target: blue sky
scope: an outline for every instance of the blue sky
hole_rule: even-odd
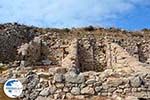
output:
[[[116,27],[132,30],[138,30],[144,28],[150,28],[150,0],[0,0],[0,23],[15,22],[16,22],[24,24],[37,26],[44,27],[54,27],[58,28],[69,27],[80,27],[92,25],[94,26],[109,27],[111,26]]]

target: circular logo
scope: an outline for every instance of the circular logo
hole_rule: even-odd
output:
[[[15,79],[10,79],[7,81],[6,82],[4,85],[4,91],[7,96],[11,98],[16,98],[20,96],[22,92],[23,88],[23,86],[21,82],[19,80]]]

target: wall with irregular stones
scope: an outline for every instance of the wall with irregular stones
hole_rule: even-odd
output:
[[[130,32],[113,29],[97,29],[89,32],[85,31],[77,32],[81,29],[72,30],[72,33],[67,33],[64,37],[61,31],[55,32],[44,32],[44,34],[37,36],[41,38],[36,41],[35,37],[33,40],[33,31],[26,29],[26,27],[13,25],[14,26],[6,26],[0,30],[0,61],[16,60],[17,46],[22,46],[18,50],[21,55],[18,60],[24,61],[28,61],[32,64],[37,63],[41,57],[42,50],[41,39],[48,47],[48,51],[49,53],[47,58],[51,61],[49,67],[53,67],[50,65],[55,65],[59,68],[50,68],[47,74],[44,68],[40,73],[31,72],[30,72],[22,79],[20,79],[24,85],[24,90],[22,96],[20,97],[24,100],[38,100],[54,98],[55,100],[65,98],[69,98],[73,97],[82,98],[90,97],[95,95],[106,96],[112,96],[113,94],[124,95],[133,95],[139,98],[150,98],[150,77],[149,70],[146,69],[141,62],[148,63],[149,59],[149,45],[150,45],[148,41],[149,37],[144,36],[141,31],[137,37],[134,32]],[[14,78],[22,77],[21,73],[17,75],[11,72],[16,71],[17,74],[21,68],[18,68],[18,70],[11,70],[5,77],[9,78],[13,77]],[[25,52],[22,51],[22,49],[28,52],[24,57]],[[97,36],[94,33],[98,31]],[[27,44],[20,45],[25,42]],[[95,72],[97,71],[105,71],[103,72]],[[102,37],[96,37],[101,35]],[[20,63],[23,64],[24,62]]]
[[[116,39],[114,36],[113,39],[109,39],[113,41],[112,42],[116,43],[125,49],[130,55],[134,57],[138,60],[143,63],[148,63],[149,61],[148,59],[150,58],[149,53],[150,46],[150,42],[149,39],[146,39],[144,37],[144,33],[142,37],[134,36],[132,36],[132,35],[125,38]],[[146,37],[148,38],[148,36]]]
[[[21,97],[24,100],[28,99],[33,100],[43,100],[52,99],[56,100],[61,99],[70,99],[75,97],[76,98],[82,99],[89,98],[93,96],[110,96],[110,97],[115,94],[122,96],[129,95],[135,96],[139,98],[150,98],[150,74],[146,73],[138,73],[140,74],[133,73],[129,75],[124,76],[120,75],[117,73],[113,72],[113,70],[109,69],[102,72],[97,73],[95,72],[90,72],[78,73],[74,70],[71,70],[67,72],[63,71],[62,73],[61,71],[54,73],[51,77],[50,75],[48,80],[43,78],[35,73],[31,72],[27,74],[25,80],[23,81],[24,85],[24,91]]]
[[[60,36],[61,33],[55,32],[49,32],[46,34],[41,36],[45,42],[46,42],[48,47],[49,47],[49,53],[50,53],[48,57],[52,62],[53,65],[56,65],[61,66],[62,64],[62,59],[67,55],[67,51],[66,48],[68,48],[71,42],[71,40],[67,39],[67,36],[66,39],[62,39]]]
[[[46,42],[48,47],[49,47],[49,53],[48,59],[51,60],[53,65],[62,66],[67,67],[67,64],[73,63],[73,61],[71,60],[76,59],[78,63],[78,64],[75,63],[76,66],[79,66],[79,69],[82,71],[87,71],[92,70],[101,71],[106,64],[106,56],[105,51],[106,47],[105,40],[103,39],[97,39],[93,36],[89,35],[87,35],[83,38],[78,37],[74,38],[68,38],[69,36],[64,39],[65,38],[61,38],[59,33],[49,33],[41,36],[43,40],[44,41]],[[76,41],[76,42],[74,41],[75,39]],[[74,42],[76,43],[73,43]],[[76,58],[73,58],[74,57]]]
[[[79,60],[78,56],[79,58],[78,51],[78,39],[74,39],[71,43],[71,44],[68,48],[68,55],[67,53],[66,58],[65,56],[62,60],[62,66],[61,67],[70,69],[71,68],[79,68]]]
[[[109,42],[111,43],[115,43],[120,46],[121,50],[128,51],[126,52],[130,54],[129,55],[134,57],[138,60],[145,63],[149,61],[149,42],[143,42],[144,40],[147,41],[144,37],[142,39],[138,38],[141,36],[133,36],[133,33],[127,32],[126,31],[126,35],[123,31],[116,31],[113,33],[114,31],[110,32],[112,31],[104,30],[106,31],[100,31],[104,33],[105,34],[101,34],[101,37],[95,36],[94,33],[88,33],[83,36],[84,37],[79,36],[75,37],[70,37],[70,34],[64,38],[61,37],[61,33],[49,33],[43,36],[45,40],[49,46],[50,55],[49,57],[52,62],[56,65],[60,65],[59,66],[63,65],[62,63],[62,59],[63,59],[67,56],[69,52],[68,49],[71,44],[71,41],[75,38],[77,38],[79,42],[78,45],[78,53],[79,65],[80,71],[88,71],[90,70],[101,71],[107,68],[107,67],[111,67],[111,65],[108,65],[108,63],[110,59],[108,54],[111,50],[108,44]],[[115,57],[117,52],[113,51],[114,52],[115,52],[112,56],[112,61],[113,60],[117,59],[113,57]],[[145,61],[141,61],[140,59],[146,59]],[[141,44],[140,48],[139,46],[138,48],[138,44]]]
[[[144,63],[150,64],[150,41],[147,41],[137,44],[138,52],[139,56],[138,57],[139,61],[143,62]]]
[[[44,41],[39,37],[35,37],[33,40],[28,43],[26,43],[22,45],[17,49],[18,53],[18,59],[20,62],[20,66],[24,66],[25,68],[25,66],[34,65],[39,63],[40,65],[40,61],[42,64],[42,60],[46,60],[47,59],[47,55],[49,54],[48,48]]]
[[[100,70],[101,70],[101,66],[105,66],[106,65],[105,58],[105,46],[104,46],[102,40],[101,42],[102,37],[107,37],[108,40],[114,43],[116,43],[125,49],[130,55],[135,57],[142,62],[147,63],[149,62],[149,48],[148,46],[150,45],[148,41],[150,36],[149,35],[149,31],[130,32],[128,31],[112,28],[108,29],[100,28],[93,28],[92,31],[81,29],[72,29],[67,31],[63,30],[55,29],[43,29],[32,27],[28,27],[24,25],[14,24],[5,24],[0,26],[0,61],[5,62],[12,61],[16,60],[17,48],[24,43],[28,43],[32,40],[35,35],[43,34],[44,35],[40,35],[44,40],[48,44],[50,53],[49,58],[52,62],[54,65],[58,65],[61,66],[62,64],[62,60],[67,54],[67,52],[64,54],[63,52],[67,51],[68,46],[70,45],[72,39],[75,38],[81,38],[81,43],[79,43],[80,52],[78,53],[82,52],[80,60],[84,60],[82,64],[81,65],[85,70],[96,69],[97,71],[97,67],[93,66],[93,68],[89,67],[84,68],[86,67],[84,65],[90,66],[93,65],[100,66]],[[142,45],[138,47],[138,44]],[[83,51],[85,50],[86,52]]]
[[[89,70],[102,71],[105,67],[106,69],[106,45],[104,40],[99,40],[99,41],[94,37],[90,35],[89,36],[79,39],[79,62],[80,70],[83,71],[91,71]]]

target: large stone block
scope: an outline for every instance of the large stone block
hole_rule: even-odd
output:
[[[136,77],[132,77],[130,80],[130,82],[131,86],[136,88],[141,86],[142,85],[142,81],[140,77],[138,76]]]
[[[95,93],[94,89],[91,87],[87,87],[89,86],[86,87],[81,90],[81,94],[83,94],[94,95]]]

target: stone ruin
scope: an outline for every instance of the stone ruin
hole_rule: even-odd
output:
[[[150,44],[149,46],[150,42],[150,41],[144,41],[141,43],[137,44],[139,56],[138,57],[139,61],[145,63],[150,64],[150,49],[149,51],[150,47]]]
[[[41,39],[40,37],[35,37],[33,40],[28,43],[26,43],[20,46],[17,51],[18,51],[18,58],[21,62],[20,61],[20,66],[26,66],[30,65],[34,64],[33,65],[37,63],[38,62],[43,61],[41,60],[46,60],[46,56],[48,55],[48,49],[44,43]]]
[[[64,42],[66,40],[61,40],[56,42],[51,45],[50,46],[51,40],[44,41],[52,34],[48,33],[50,34],[43,35],[39,37],[36,37],[31,41],[27,44],[23,44],[18,50],[18,53],[22,55],[21,60],[23,61],[27,61],[29,65],[36,63],[41,60],[44,53],[44,57],[50,61],[49,65],[58,65],[53,68],[49,68],[49,72],[48,74],[40,72],[39,71],[38,76],[36,73],[32,72],[26,75],[27,79],[23,82],[26,86],[22,95],[20,98],[24,98],[31,100],[43,100],[52,98],[55,100],[68,98],[66,99],[77,98],[82,99],[86,98],[90,98],[92,96],[103,96],[112,97],[116,100],[128,100],[126,99],[115,99],[117,98],[122,98],[117,96],[129,96],[125,98],[135,98],[138,100],[141,98],[146,98],[144,99],[150,98],[150,92],[149,88],[150,88],[149,80],[150,70],[148,66],[144,68],[144,64],[134,57],[132,56],[124,49],[119,45],[110,41],[105,38],[98,40],[91,35],[83,38],[75,38],[71,40]],[[52,53],[53,49],[58,50],[59,53],[52,54],[50,58],[48,55]],[[48,76],[49,78],[47,82],[42,76]],[[32,84],[29,77],[33,78]],[[47,41],[47,45],[42,44]]]
[[[7,72],[3,72],[0,78],[3,79],[13,78],[17,78],[23,83],[24,87],[23,93],[20,97],[21,100],[47,100],[52,99],[56,100],[63,99],[77,99],[82,100],[86,98],[92,100],[92,96],[103,96],[107,97],[111,100],[134,100],[143,100],[149,100],[150,96],[150,55],[149,55],[150,43],[147,39],[141,38],[143,39],[139,40],[136,35],[135,38],[126,32],[112,29],[108,30],[103,29],[99,29],[102,36],[98,37],[91,31],[83,36],[78,36],[79,32],[73,36],[71,33],[67,33],[67,36],[63,36],[61,32],[49,32],[34,37],[28,41],[24,42],[20,42],[23,44],[18,44],[16,48],[14,49],[15,53],[14,59],[9,60],[19,63],[14,67],[11,65],[11,71]],[[42,69],[36,69],[37,66],[43,66]],[[74,34],[78,30],[72,30]],[[110,33],[114,33],[112,37]],[[116,35],[117,31],[119,34]]]
[[[71,41],[67,42],[69,43],[65,45],[63,44],[64,40],[61,40],[59,44],[57,43],[50,47],[48,47],[48,43],[46,46],[46,40],[45,42],[41,39],[45,37],[43,36],[40,37],[36,37],[31,41],[20,46],[17,51],[18,51],[18,60],[20,60],[21,65],[19,66],[35,65],[39,63],[40,63],[40,61],[48,59],[51,63],[52,64],[66,68],[77,68],[81,71],[102,71],[104,67],[105,69],[107,65],[106,56],[106,51],[107,47],[103,40],[100,40],[100,42],[96,41],[97,40],[93,37],[81,38],[76,38]],[[55,52],[51,52],[54,50],[55,50]],[[56,51],[60,53],[55,53]],[[49,54],[51,56],[48,58]],[[55,58],[56,57],[58,58]],[[52,59],[53,58],[55,59]]]
[[[123,67],[128,66],[139,66],[143,66],[145,61],[148,65],[149,57],[149,49],[149,44],[145,43],[142,43],[142,45],[138,44],[137,45],[138,58],[134,57],[119,45],[117,43],[110,41],[105,37],[106,38],[97,39],[92,35],[88,35],[87,37],[81,38],[75,38],[71,40],[65,40],[58,38],[60,37],[55,38],[55,40],[51,39],[47,39],[47,38],[51,38],[52,33],[47,34],[36,37],[31,41],[22,45],[18,48],[18,60],[20,60],[21,65],[25,66],[28,65],[42,65],[42,61],[47,60],[49,65],[54,65],[59,67],[68,68],[76,68],[80,71],[82,72],[87,71],[104,71],[105,69],[112,68],[117,64]],[[129,62],[131,60],[135,62],[135,64]]]
[[[103,66],[105,67],[107,66],[107,59],[110,57],[106,57],[106,50],[108,46],[108,42],[107,44],[106,41],[117,44],[127,51],[129,55],[133,56],[139,61],[146,64],[149,64],[150,55],[148,54],[150,53],[149,48],[150,43],[149,41],[149,37],[148,33],[143,34],[143,32],[128,32],[128,31],[111,28],[110,29],[98,28],[93,28],[89,27],[85,28],[85,31],[81,29],[74,29],[66,31],[64,30],[59,30],[55,29],[55,31],[53,30],[49,30],[45,33],[46,29],[41,30],[37,28],[33,27],[28,27],[24,25],[20,25],[16,23],[12,24],[8,23],[0,26],[0,53],[1,51],[0,61],[5,63],[12,62],[16,60],[26,60],[34,59],[36,61],[31,61],[32,64],[39,62],[41,62],[39,60],[47,59],[42,57],[40,59],[39,55],[41,56],[42,52],[44,52],[43,54],[46,55],[53,65],[61,66],[62,60],[68,53],[67,49],[70,45],[72,39],[74,38],[78,40],[78,52],[77,52],[79,56],[78,58],[80,62],[79,61],[79,66],[81,66],[82,70],[87,70],[87,71],[92,69],[95,70],[103,70]],[[30,49],[34,48],[35,50],[31,51],[29,50],[25,51],[28,52],[32,53],[25,56],[33,56],[33,58],[31,57],[20,57],[21,51],[23,49]],[[46,46],[43,45],[47,45],[47,49],[45,51],[39,50],[42,46],[46,47]],[[97,30],[101,33],[97,36],[95,36]],[[83,37],[82,36],[83,32],[87,33]],[[64,39],[65,34],[69,34]],[[89,30],[86,29],[92,29],[92,31],[88,32]],[[37,40],[33,39],[36,38],[41,38]],[[98,66],[102,66],[102,67],[101,67],[97,69]],[[63,33],[65,32],[71,32],[69,33]],[[78,36],[75,36],[79,34],[82,34]],[[41,41],[41,44],[37,43]],[[34,56],[38,56],[38,57],[34,58]],[[44,34],[42,35],[38,36],[40,35],[38,34]],[[36,49],[37,51],[37,55],[36,54]],[[21,62],[24,63],[24,61]],[[136,34],[137,36],[134,35]],[[34,46],[37,45],[36,47]],[[19,51],[16,50],[18,49]],[[86,68],[84,67],[87,66]],[[93,68],[90,67],[92,66]]]

